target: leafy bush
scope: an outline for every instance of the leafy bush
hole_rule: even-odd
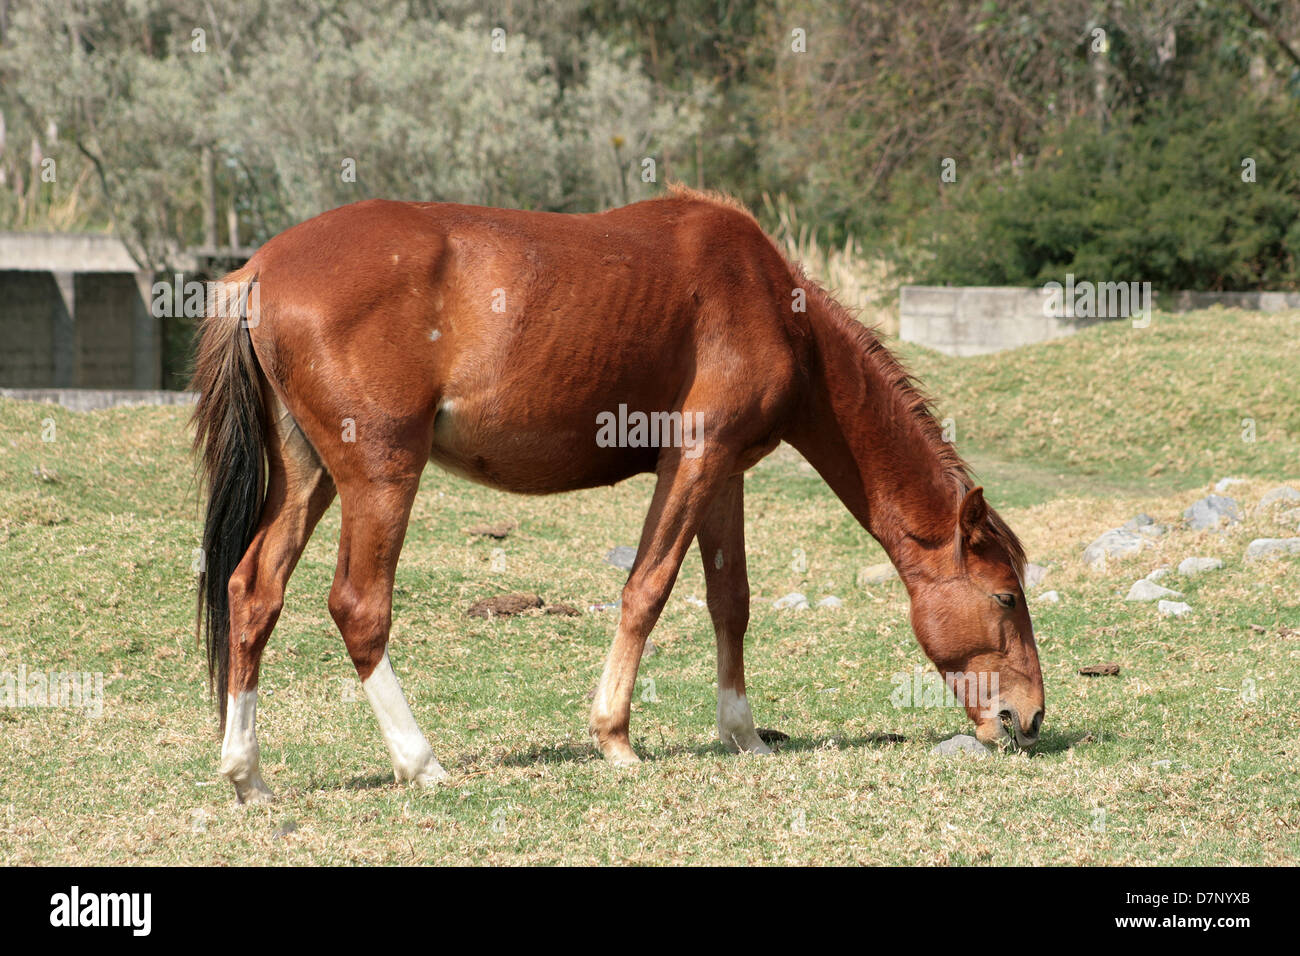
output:
[[[1118,122],[1103,134],[1091,123],[1077,120],[1046,141],[1035,162],[1023,169],[1004,168],[972,180],[926,216],[921,254],[910,261],[908,270],[918,281],[936,284],[1035,285],[1072,273],[1081,281],[1150,281],[1158,289],[1233,290],[1300,288],[1300,173],[1293,158],[1300,153],[1300,129],[1280,106],[1246,103],[1230,109],[1222,102],[1136,122]],[[1243,181],[1246,159],[1254,160],[1254,182]]]

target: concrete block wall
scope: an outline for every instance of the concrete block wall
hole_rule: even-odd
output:
[[[150,276],[141,272],[44,271],[23,269],[0,269],[0,387],[17,388],[61,387],[154,389],[162,386],[161,323],[151,314],[149,296]]]
[[[1044,314],[1045,297],[1041,290],[1009,287],[937,287],[903,286],[900,293],[900,337],[954,356],[969,356],[1009,349],[1072,334],[1103,319],[1055,318]]]
[[[903,286],[900,292],[900,337],[950,355],[967,356],[990,353],[1070,335],[1103,321],[1131,322],[1130,318],[1057,318],[1043,314],[1046,297],[1041,288],[998,287],[951,287]],[[1155,308],[1168,312],[1181,312],[1218,306],[1272,311],[1300,307],[1300,293],[1262,292],[1178,292],[1155,295]]]
[[[45,387],[54,381],[54,330],[55,310],[59,301],[59,291],[51,272],[0,272],[0,385],[19,388]]]

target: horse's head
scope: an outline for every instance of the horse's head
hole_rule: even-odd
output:
[[[959,508],[951,546],[930,550],[924,568],[908,582],[912,600],[911,619],[917,639],[975,723],[977,739],[990,744],[1011,733],[1019,744],[1028,746],[1037,740],[1044,711],[1044,690],[1033,630],[1020,579],[1024,558],[1019,542],[998,516],[987,507],[980,487],[966,493]]]

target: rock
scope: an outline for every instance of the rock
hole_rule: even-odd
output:
[[[651,639],[647,637],[641,656],[643,660],[653,656],[658,653],[657,647]]]
[[[687,596],[682,599],[685,603],[689,604],[695,607],[707,607],[707,602],[704,600],[692,595],[693,596]]]
[[[282,823],[275,828],[272,835],[276,839],[282,839],[298,830],[297,821],[289,820]]]
[[[885,562],[861,568],[858,572],[856,578],[857,587],[861,587],[893,580],[898,578],[897,570],[892,563]]]
[[[1290,538],[1262,538],[1251,541],[1247,547],[1245,554],[1245,560],[1274,559],[1286,554],[1300,554],[1300,536]]]
[[[1037,588],[1045,580],[1048,570],[1045,566],[1033,563],[1026,563],[1024,571],[1024,579],[1023,586],[1026,591]]]
[[[1125,523],[1119,530],[1136,531],[1142,534],[1155,537],[1163,535],[1166,529],[1162,526],[1155,523],[1152,517],[1144,513],[1140,513]]]
[[[1194,576],[1198,574],[1223,568],[1224,564],[1222,560],[1216,558],[1202,557],[1187,557],[1180,562],[1177,569],[1180,574],[1186,577]]]
[[[1166,600],[1160,600],[1157,606],[1158,612],[1163,616],[1168,616],[1181,617],[1190,614],[1192,610],[1186,603]]]
[[[785,596],[776,600],[773,605],[776,610],[794,609],[795,610],[807,610],[810,606],[808,600],[804,594],[797,592],[792,592]]]
[[[605,557],[606,563],[623,570],[630,571],[633,566],[637,552],[636,547],[624,546],[617,546],[607,553]]]
[[[1234,499],[1218,495],[1210,495],[1192,504],[1183,512],[1184,518],[1189,527],[1195,530],[1214,529],[1222,525],[1239,523],[1241,519],[1237,503]]]
[[[1300,525],[1300,508],[1292,508],[1275,515],[1275,520],[1283,524],[1295,524]]]
[[[822,598],[817,604],[817,608],[838,609],[842,607],[842,601],[837,597],[832,595]]]
[[[1227,491],[1230,487],[1245,483],[1245,479],[1230,477],[1226,477],[1219,480],[1215,486],[1215,491],[1221,494]]]
[[[1135,531],[1120,529],[1113,529],[1104,533],[1091,543],[1083,552],[1083,562],[1088,565],[1095,565],[1111,558],[1124,558],[1138,553],[1150,544],[1148,539]]]
[[[1146,576],[1145,580],[1149,581],[1156,582],[1169,574],[1171,570],[1168,566],[1162,566],[1155,569]]]
[[[533,609],[542,608],[543,600],[536,594],[517,592],[479,600],[473,603],[467,610],[468,616],[489,619],[494,616],[511,616]]]
[[[1255,515],[1279,504],[1294,504],[1300,501],[1300,492],[1288,486],[1279,486],[1266,493],[1260,500],[1255,509]]]
[[[930,750],[932,754],[946,755],[965,752],[978,753],[988,753],[989,749],[972,735],[957,735],[940,743]]]
[[[1134,583],[1124,600],[1148,602],[1163,599],[1183,598],[1181,593],[1164,587],[1146,579],[1142,579]]]
[[[1082,676],[1118,676],[1120,672],[1120,668],[1118,664],[1113,662],[1108,662],[1103,664],[1089,665],[1079,668],[1078,674]]]
[[[1049,590],[1038,596],[1038,601],[1045,603],[1060,603],[1060,596],[1056,590]]]

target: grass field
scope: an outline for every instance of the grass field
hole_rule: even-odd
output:
[[[613,611],[481,621],[464,615],[472,600],[516,589],[582,607],[617,599],[624,575],[602,561],[611,546],[635,543],[652,479],[547,500],[510,497],[427,471],[399,569],[391,655],[418,718],[453,780],[433,792],[395,786],[382,740],[325,605],[339,527],[336,504],[307,548],[263,664],[259,721],[264,776],[280,798],[270,807],[237,808],[216,769],[219,741],[192,628],[198,519],[183,408],[125,409],[86,414],[0,399],[0,671],[103,672],[102,714],[72,708],[0,707],[0,863],[14,864],[480,863],[1294,864],[1300,856],[1300,556],[1247,565],[1241,555],[1251,538],[1299,535],[1298,529],[1253,511],[1261,494],[1285,482],[1300,490],[1300,312],[1265,315],[1220,311],[1157,317],[1146,331],[1116,326],[994,357],[960,360],[902,349],[957,429],[957,441],[1062,601],[1032,603],[1048,697],[1043,738],[1031,752],[935,757],[932,746],[971,727],[960,709],[893,707],[894,675],[929,667],[911,633],[901,584],[856,585],[857,570],[885,557],[796,453],[783,447],[749,474],[747,535],[754,605],[746,659],[756,721],[791,735],[776,757],[730,756],[714,740],[714,658],[708,612],[685,599],[704,596],[698,553],[692,552],[653,638],[658,651],[643,662],[632,731],[645,763],[623,771],[596,759],[585,737],[588,698],[613,632]],[[1225,569],[1192,579],[1165,578],[1195,610],[1180,620],[1122,599],[1133,580],[1191,554],[1223,558]],[[1095,573],[1079,560],[1084,544],[1143,510],[1172,529],[1141,555]],[[1181,510],[1229,474],[1247,520],[1224,533],[1180,530]],[[793,590],[842,598],[840,610],[774,611],[771,600]],[[520,525],[504,543],[465,536],[463,527],[503,519]],[[1119,677],[1081,678],[1080,665],[1117,661]]]

